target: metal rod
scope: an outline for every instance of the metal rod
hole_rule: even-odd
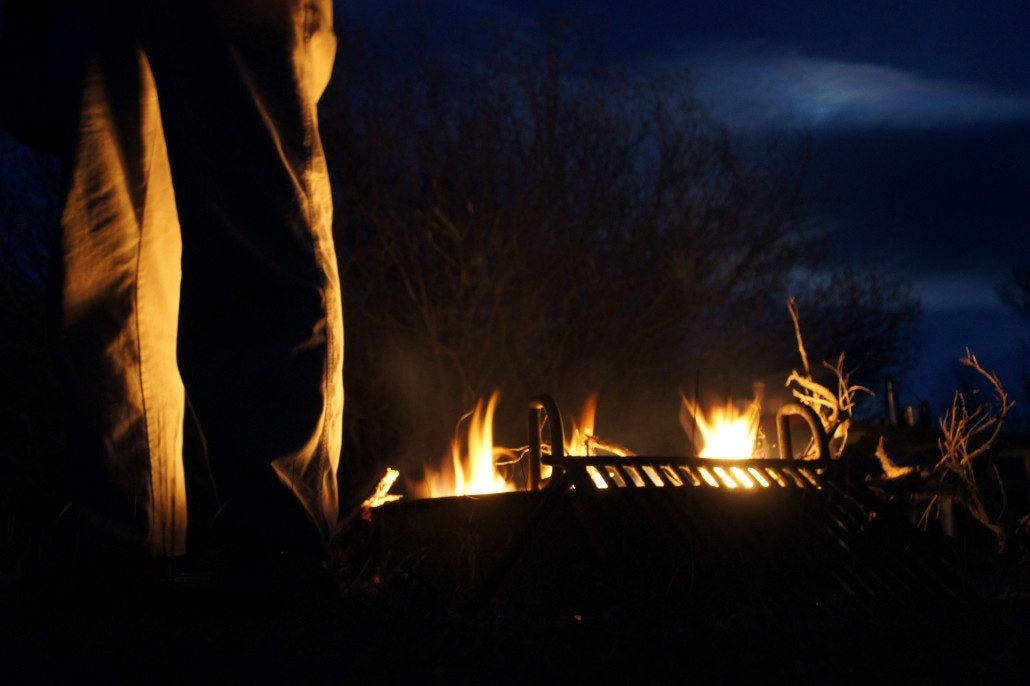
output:
[[[691,447],[696,455],[698,451],[697,448],[696,436],[697,424],[697,418],[693,410],[691,414],[692,419],[691,424],[690,437]],[[693,406],[695,409],[700,408],[699,400],[700,388],[700,369],[696,370],[694,391],[693,400]]]
[[[542,409],[535,407],[531,404],[528,410],[528,422],[529,450],[528,455],[529,459],[527,481],[527,490],[536,491],[540,489],[541,477],[542,439],[541,435],[542,423]]]
[[[529,490],[539,490],[541,479],[541,465],[543,461],[542,450],[542,439],[543,423],[546,419],[550,425],[551,459],[546,463],[555,466],[554,460],[564,460],[564,434],[561,416],[556,403],[551,396],[543,394],[531,398],[529,402],[529,469],[528,484]]]

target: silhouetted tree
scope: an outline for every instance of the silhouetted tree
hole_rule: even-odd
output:
[[[1025,320],[1030,322],[1030,262],[1012,266],[1006,279],[998,285],[996,290],[999,298]],[[1030,399],[1030,367],[1023,367],[1021,381],[1025,397]],[[1023,346],[1025,354],[1023,359],[1030,359],[1030,342],[1024,341]],[[1030,418],[1024,418],[1025,423]]]
[[[32,152],[0,130],[0,288],[0,578],[19,575],[39,552],[38,538],[51,527],[65,500],[62,456],[64,448],[66,410],[57,379],[48,333],[46,285],[50,244],[57,219],[60,168],[54,158]]]
[[[1019,265],[1013,265],[1006,280],[997,286],[997,292],[1000,299],[1025,319],[1030,319],[1030,262]]]
[[[679,388],[691,387],[697,372],[707,390],[748,394],[755,377],[793,364],[793,336],[784,305],[788,291],[797,291],[802,308],[819,306],[818,325],[829,357],[855,342],[863,372],[876,374],[908,350],[917,303],[899,282],[855,268],[839,269],[823,264],[822,236],[804,222],[803,150],[778,143],[758,162],[741,152],[729,133],[697,106],[687,71],[633,79],[575,58],[568,34],[505,35],[492,50],[434,50],[418,39],[400,47],[345,23],[335,78],[323,102],[323,131],[337,195],[337,238],[345,283],[347,328],[348,459],[437,459],[458,416],[496,386],[512,401],[498,413],[502,440],[523,441],[523,401],[537,392],[551,392],[570,410],[590,392],[600,392],[600,428],[640,450],[673,450],[684,445],[677,417]]]

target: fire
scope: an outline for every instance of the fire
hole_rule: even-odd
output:
[[[464,449],[458,428],[452,440],[450,459],[444,458],[438,470],[426,464],[424,480],[413,488],[419,497],[431,498],[461,495],[475,495],[511,491],[515,490],[515,486],[509,483],[498,470],[496,461],[498,457],[514,458],[511,450],[493,445],[493,415],[500,396],[499,391],[495,391],[486,403],[480,398],[471,414]]]
[[[743,410],[738,410],[730,399],[724,406],[712,408],[707,417],[700,405],[683,396],[680,417],[681,423],[688,434],[692,435],[694,425],[700,434],[702,444],[698,457],[720,459],[747,458],[754,457],[759,434],[760,402],[756,398]],[[738,480],[748,488],[749,479],[738,476]]]
[[[572,456],[592,456],[600,453],[624,457],[634,454],[628,448],[606,441],[596,436],[594,432],[597,402],[597,393],[590,395],[584,402],[579,421],[572,420],[572,430],[570,439],[565,443],[565,454]]]
[[[590,455],[590,439],[594,434],[597,400],[597,394],[591,394],[584,402],[579,421],[573,419],[571,423],[572,428],[570,439],[565,442],[565,453],[569,455]]]

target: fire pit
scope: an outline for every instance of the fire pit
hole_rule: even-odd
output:
[[[930,541],[898,515],[883,507],[861,483],[854,482],[842,461],[829,459],[821,424],[802,406],[788,406],[777,415],[780,458],[719,460],[691,457],[565,456],[561,416],[553,399],[541,396],[530,401],[527,491],[395,502],[374,510],[362,563],[372,581],[404,601],[523,614],[589,618],[680,616],[686,621],[749,614],[815,613],[831,620],[877,607],[891,610],[967,595],[967,587]],[[817,447],[816,459],[793,459],[788,422],[796,414],[806,422]],[[549,424],[549,452],[541,436]],[[547,480],[541,474],[548,465],[553,471]]]

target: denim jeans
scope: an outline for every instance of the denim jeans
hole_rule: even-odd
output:
[[[83,36],[84,70],[58,249],[61,353],[79,428],[74,453],[77,504],[93,531],[114,547],[156,555],[180,555],[186,547],[186,494],[182,452],[185,399],[200,422],[222,508],[228,515],[284,535],[327,540],[337,519],[337,469],[341,444],[343,327],[339,278],[331,231],[332,205],[327,170],[318,131],[316,104],[329,79],[336,48],[330,0],[117,0],[87,4],[77,21]]]

